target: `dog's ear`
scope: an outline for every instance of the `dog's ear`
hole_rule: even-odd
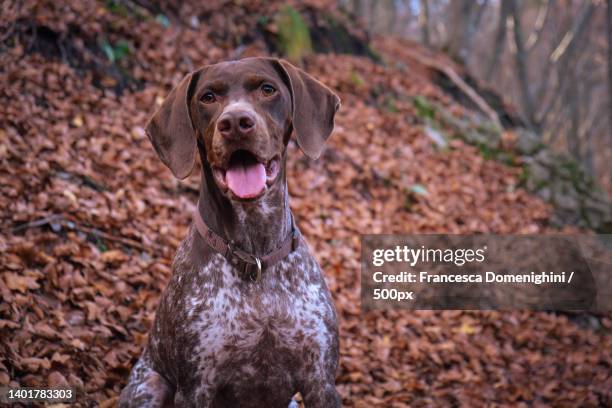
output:
[[[163,163],[171,170],[175,177],[183,179],[190,174],[194,165],[196,148],[196,135],[190,113],[190,104],[201,70],[186,75],[177,86],[171,91],[155,114],[151,118],[145,128],[146,133],[153,145],[155,150]]]
[[[340,106],[340,98],[326,86],[305,72],[297,68],[285,60],[275,60],[290,90],[292,102],[292,122],[298,144],[302,150],[308,157],[315,159],[319,157],[323,149],[325,142],[330,135],[334,127],[334,117]]]

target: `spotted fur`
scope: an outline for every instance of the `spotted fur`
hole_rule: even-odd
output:
[[[266,271],[258,283],[242,279],[222,255],[208,251],[205,262],[194,263],[188,254],[193,253],[195,244],[205,245],[193,228],[178,251],[174,265],[175,272],[161,300],[149,342],[130,379],[130,384],[122,396],[122,406],[158,406],[172,392],[176,406],[221,407],[287,407],[296,391],[302,393],[308,407],[333,407],[339,404],[334,385],[338,356],[338,346],[335,311],[319,267],[304,242],[285,259]]]

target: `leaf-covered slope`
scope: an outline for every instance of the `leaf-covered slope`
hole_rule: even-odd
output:
[[[169,276],[173,251],[186,233],[196,196],[197,177],[178,183],[157,158],[141,128],[150,114],[185,73],[200,65],[232,57],[268,53],[280,2],[242,1],[240,6],[217,2],[180,9],[137,6],[137,2],[27,1],[3,3],[0,63],[0,226],[0,385],[53,386],[68,383],[78,388],[80,406],[112,406],[145,342],[159,296]],[[306,160],[292,142],[289,147],[289,184],[292,207],[299,225],[325,271],[339,313],[341,354],[338,386],[346,406],[465,405],[539,403],[555,405],[605,405],[610,403],[611,321],[607,315],[593,321],[593,330],[584,330],[560,315],[543,313],[457,312],[380,312],[359,314],[359,234],[386,232],[465,232],[529,233],[546,231],[551,208],[519,187],[521,170],[485,158],[478,149],[459,139],[450,140],[446,149],[438,149],[427,135],[425,123],[413,100],[420,95],[461,116],[466,111],[432,82],[429,70],[407,59],[379,65],[370,57],[318,53],[304,58],[304,68],[338,91],[343,101],[336,128],[321,159],[315,162]],[[333,14],[327,2],[310,2],[309,7]]]

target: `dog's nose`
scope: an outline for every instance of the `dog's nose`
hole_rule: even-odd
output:
[[[253,115],[246,111],[232,111],[223,113],[219,119],[218,118],[217,127],[218,131],[225,137],[241,137],[246,136],[253,132],[255,125],[255,119]]]

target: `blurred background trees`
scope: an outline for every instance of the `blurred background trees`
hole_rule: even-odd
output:
[[[557,149],[567,151],[607,187],[612,184],[612,36],[612,0],[338,0],[339,5],[359,18],[372,34],[395,35],[419,41],[435,49],[444,51],[466,66],[468,72],[480,82],[496,90],[517,108],[526,126],[538,133],[543,141]]]

